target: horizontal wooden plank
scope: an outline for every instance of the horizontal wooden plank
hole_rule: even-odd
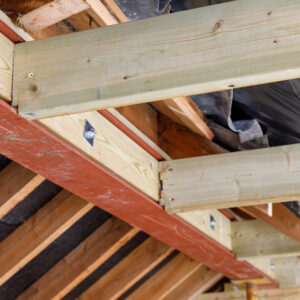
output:
[[[14,95],[19,101],[19,110],[22,116],[32,119],[126,105],[201,93],[300,77],[300,29],[299,22],[300,0],[262,0],[256,3],[251,0],[243,0],[205,7],[178,13],[161,16],[58,37],[16,45],[15,58]]]
[[[112,300],[119,299],[120,296],[129,289],[156,266],[174,250],[168,246],[152,238],[149,238],[127,256],[122,261],[103,276],[78,298],[80,300],[108,299]]]
[[[64,190],[42,208],[15,231],[0,243],[0,286],[11,277],[42,251],[69,228],[93,207],[92,204],[78,197],[73,195]]]
[[[300,243],[293,240],[289,237],[279,232],[275,229],[257,220],[250,220],[248,221],[232,222],[232,251],[236,254],[239,259],[246,259],[256,257],[263,257],[261,256],[273,257],[300,256]]]
[[[0,180],[1,184],[0,189],[0,219],[5,215],[18,204],[23,200],[41,184],[45,180],[42,176],[38,175],[18,164],[13,162],[12,162],[0,172]]]
[[[293,145],[231,153],[194,158],[160,162],[161,178],[163,182],[163,192],[166,210],[170,212],[187,211],[201,209],[205,209],[235,207],[269,203],[291,201],[300,199],[300,144]]]
[[[84,279],[86,278],[118,250],[139,231],[138,230],[123,222],[113,217],[101,226],[59,262],[49,271],[31,286],[21,295],[17,299],[19,300],[24,299],[37,300],[41,299],[46,300],[57,300],[61,299]]]
[[[300,299],[300,288],[282,288],[284,289],[264,290],[259,290],[258,293],[258,299],[261,300],[296,300]],[[193,300],[242,300],[247,300],[246,291],[236,291],[234,292],[212,293],[197,296],[197,297],[193,298]]]
[[[68,116],[62,116],[40,120],[39,123],[40,124],[78,149],[86,155],[111,170],[116,174],[130,183],[153,199],[157,201],[159,196],[158,161],[149,154],[101,115],[97,112],[85,112],[87,113],[76,114]],[[85,119],[92,125],[96,132],[93,146],[90,145],[84,137]]]
[[[0,95],[1,99],[8,101],[12,101],[12,85],[13,77],[12,79],[13,67],[13,57],[14,45],[10,40],[0,33]]]

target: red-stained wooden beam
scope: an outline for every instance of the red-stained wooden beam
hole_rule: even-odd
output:
[[[37,173],[108,212],[182,252],[200,262],[232,279],[266,278],[273,287],[277,287],[277,283],[266,275],[246,262],[238,261],[234,255],[222,246],[174,215],[167,214],[162,207],[105,168],[90,159],[42,127],[19,116],[16,110],[0,99],[0,153]],[[4,26],[0,24],[0,33]]]

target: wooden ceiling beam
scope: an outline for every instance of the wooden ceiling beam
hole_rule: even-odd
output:
[[[67,38],[62,36],[16,45],[14,74],[14,95],[19,101],[19,113],[26,118],[34,119],[127,105],[171,98],[183,95],[189,95],[296,78],[300,76],[300,36],[297,30],[300,7],[300,1],[264,0],[254,4],[252,0],[230,2],[152,18],[71,34]],[[26,76],[30,73],[34,73],[34,77]]]
[[[48,203],[16,230],[0,243],[0,285],[1,285],[10,278],[36,256],[40,253],[57,238],[69,228],[92,208],[92,204],[64,190]]]
[[[17,298],[19,300],[32,299],[57,300],[61,299],[71,291],[75,287],[86,278],[102,264],[121,248],[126,243],[135,235],[137,234],[138,230],[116,218],[112,217],[101,226],[81,243],[58,263]]]
[[[38,175],[14,162],[12,162],[0,172],[1,191],[0,196],[0,219],[4,216],[12,209],[23,200],[41,184],[46,179],[39,175]]]
[[[275,229],[265,224],[258,220],[250,220],[246,221],[232,222],[231,226],[232,228],[232,250],[239,259],[245,260],[258,257],[268,257],[272,258],[294,256],[300,256],[300,243],[295,241],[286,235],[279,232]]]
[[[155,267],[173,251],[173,249],[166,245],[152,238],[149,238],[127,256],[116,266],[103,276],[78,298],[80,300],[107,299],[117,299],[137,282],[145,275]]]
[[[299,184],[300,172],[300,144],[291,145],[285,146],[231,153],[202,157],[160,162],[161,178],[163,185],[163,194],[166,211],[174,212],[220,208],[237,207],[269,203],[284,202],[296,200],[300,199],[300,188]]]

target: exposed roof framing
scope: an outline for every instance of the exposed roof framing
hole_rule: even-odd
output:
[[[160,239],[191,256],[207,264],[233,278],[258,277],[267,277],[262,273],[245,262],[237,261],[232,253],[207,237],[197,230],[178,218],[164,212],[160,206],[120,179],[70,146],[36,124],[28,121],[17,115],[16,111],[6,104],[2,102],[2,128],[4,138],[8,130],[13,137],[4,141],[2,150],[4,154],[21,163],[28,166],[43,175],[88,200],[126,221]],[[93,178],[102,178],[102,186],[96,183]],[[30,145],[22,141],[34,139]],[[104,197],[100,200],[98,195],[109,195],[109,198]],[[37,152],[33,151],[36,143],[39,150]],[[41,139],[43,143],[43,148],[38,147]],[[58,157],[50,153],[61,153]],[[269,278],[271,284],[275,283]],[[117,134],[122,136],[121,131]],[[68,160],[68,165],[64,164]],[[80,173],[76,172],[80,168]]]
[[[7,101],[11,101],[11,78],[14,77],[14,104],[19,106],[21,114],[30,119],[73,113],[77,114],[40,120],[36,123],[25,121],[8,104],[1,102],[0,125],[2,153],[135,226],[233,279],[263,278],[266,284],[277,285],[255,259],[264,259],[264,264],[270,264],[270,257],[298,254],[298,243],[257,221],[237,222],[233,225],[220,211],[191,212],[169,215],[154,201],[159,201],[159,165],[162,170],[161,176],[165,208],[173,212],[198,208],[217,208],[292,200],[299,196],[296,183],[292,185],[297,168],[298,145],[244,153],[226,154],[222,156],[171,161],[170,159],[224,152],[220,147],[199,136],[194,136],[188,140],[202,146],[195,151],[182,145],[175,150],[158,144],[158,138],[134,123],[139,123],[133,110],[111,108],[100,112],[81,112],[105,107],[125,105],[208,91],[299,77],[299,37],[297,21],[300,1],[265,0],[255,5],[249,0],[243,0],[223,5],[116,26],[108,28],[14,46],[9,40],[2,36],[4,71],[1,75],[0,95]],[[181,97],[154,104],[156,108],[177,122],[210,139],[214,136],[204,123],[202,114],[189,97]],[[88,275],[87,270],[93,271],[101,261],[86,258],[87,266],[78,265],[76,274],[69,273],[69,281],[57,283],[59,270],[65,263],[53,269],[37,282],[37,287],[53,278],[54,287],[45,293],[59,299],[83,279],[80,274]],[[206,202],[213,186],[220,185],[220,176],[215,176],[225,159],[232,178],[241,172],[240,177],[228,188],[226,175],[223,179],[222,201],[199,203],[198,178],[193,170],[201,168],[200,181],[211,173],[210,182],[204,181],[201,191]],[[80,1],[79,10],[89,10],[101,26],[127,21],[126,17],[116,8],[114,16],[100,1]],[[186,281],[204,267],[181,254],[173,262],[182,259],[185,263],[179,280],[159,290],[157,296],[166,299],[176,290],[188,286]],[[42,249],[39,243],[51,243],[51,234],[42,236],[26,255],[4,270],[4,281]],[[290,233],[278,216],[270,220],[259,207],[248,207],[251,214],[298,241],[296,228]],[[241,247],[249,223],[254,224],[248,233],[253,237],[260,231],[262,242],[250,252]],[[96,130],[95,147],[90,147],[82,137],[86,119]],[[82,299],[93,299],[112,272],[82,295]],[[153,292],[161,276],[169,276],[162,271],[153,276],[143,288],[143,296],[147,288]],[[150,263],[136,275],[123,283],[129,288],[153,267]],[[43,6],[21,17],[24,27],[28,28]],[[164,251],[153,259],[155,265],[173,250],[163,244]],[[265,237],[270,236],[278,242],[278,247],[270,252]],[[55,13],[47,25],[40,20],[40,29],[64,19]],[[247,194],[249,182],[261,188],[259,194]],[[84,246],[81,245],[69,254],[68,261],[77,257]],[[113,272],[125,272],[130,257]],[[55,235],[64,225],[59,222],[49,229]],[[119,296],[123,289],[108,289],[108,295]],[[208,223],[211,217],[219,221],[213,231]],[[55,5],[67,5],[68,1],[53,1],[51,9],[57,9]],[[140,61],[138,55],[151,48],[150,55]],[[254,175],[240,186],[245,171]],[[4,34],[16,41],[7,28],[1,23]],[[141,296],[138,288],[130,297],[137,300]],[[255,165],[258,152],[264,169]],[[15,47],[15,67],[12,71],[12,53]],[[72,16],[73,12],[66,8],[64,17]],[[275,175],[269,170],[275,165],[279,171]],[[116,49],[121,43],[124,51],[120,54]],[[136,50],[136,39],[144,45]],[[221,58],[212,64],[211,55]],[[165,132],[167,143],[173,138]],[[270,183],[275,178],[280,188]],[[190,179],[192,183],[187,193],[186,186]],[[217,63],[222,71],[214,73]],[[239,261],[234,254],[250,262]],[[94,179],[101,178],[101,187]],[[271,180],[265,181],[266,175],[270,175]],[[142,108],[142,115],[149,113]],[[194,201],[187,205],[186,199]],[[162,116],[160,127],[165,122]],[[290,168],[294,172],[290,179]],[[230,15],[230,22],[225,18]],[[164,159],[168,162],[157,162]],[[99,76],[99,68],[103,70]]]

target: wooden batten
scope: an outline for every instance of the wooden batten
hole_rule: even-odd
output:
[[[34,119],[98,109],[121,106],[213,91],[296,78],[300,76],[300,45],[299,22],[300,0],[263,0],[255,3],[251,0],[231,2],[117,25],[18,45],[15,52],[15,64],[14,95],[19,102],[20,114],[29,119]]]
[[[160,162],[161,176],[163,184],[163,190],[164,202],[166,210],[173,213],[175,212],[244,206],[277,202],[283,202],[297,200],[300,198],[300,188],[299,184],[300,176],[300,144],[285,146],[216,155],[202,157]]]
[[[115,218],[112,218],[107,221],[68,254],[64,259],[59,261],[55,266],[37,281],[16,299],[21,300],[30,299],[34,300],[43,299],[48,299],[57,300],[61,299],[77,285],[86,278],[111,256],[115,253],[138,232],[138,230],[123,222]]]
[[[15,274],[34,258],[39,254],[57,238],[68,229],[77,221],[90,210],[92,209],[93,205],[76,196],[71,194],[64,190],[48,203],[16,230],[0,243],[0,286]]]

